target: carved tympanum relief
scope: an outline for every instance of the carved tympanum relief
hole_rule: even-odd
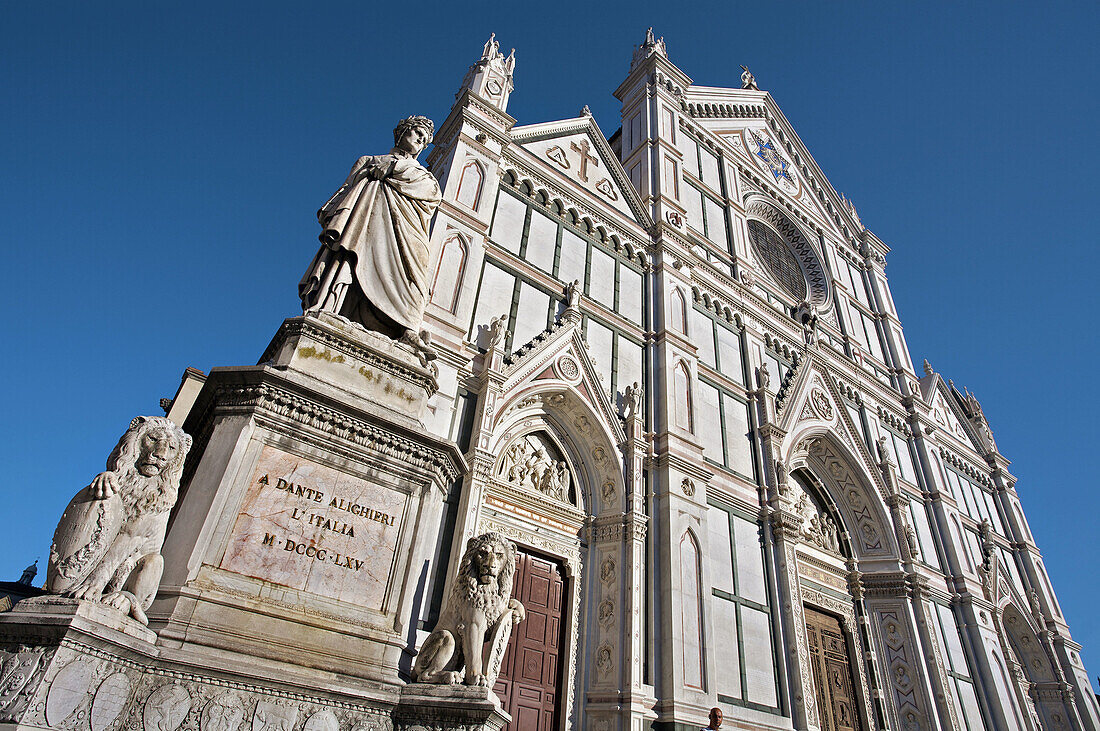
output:
[[[534,490],[552,499],[572,504],[570,471],[559,450],[548,437],[540,433],[532,433],[519,438],[506,449],[500,461],[496,474],[499,479],[522,490]]]
[[[799,479],[792,482],[796,493],[795,500],[795,510],[801,518],[801,524],[800,533],[805,540],[818,548],[834,553],[840,553],[838,529],[835,521],[828,513],[804,488]]]

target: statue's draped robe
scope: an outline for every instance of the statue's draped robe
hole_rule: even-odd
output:
[[[354,165],[344,184],[317,213],[323,229],[319,238],[324,243],[299,286],[300,293],[305,293],[317,285],[317,274],[328,257],[326,249],[353,254],[354,284],[373,307],[403,327],[416,331],[420,326],[428,290],[429,240],[429,222],[441,199],[440,187],[433,175],[413,158],[392,154],[361,157]],[[386,171],[381,181],[370,178],[371,169]]]

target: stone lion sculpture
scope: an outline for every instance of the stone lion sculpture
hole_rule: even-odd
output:
[[[104,603],[132,616],[144,624],[148,623],[145,613],[154,598],[163,568],[162,549],[170,512],[176,501],[185,458],[192,444],[192,438],[165,417],[139,417],[134,418],[107,460],[107,471],[100,473],[70,501],[55,531],[50,551],[45,588],[49,593]]]
[[[464,681],[466,685],[491,687],[495,682],[513,626],[525,619],[525,609],[518,600],[510,598],[516,559],[516,546],[497,532],[489,532],[469,540],[460,564],[457,578],[446,606],[435,628],[422,647],[413,667],[414,680],[426,683],[453,684]]]

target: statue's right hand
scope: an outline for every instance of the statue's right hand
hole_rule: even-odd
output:
[[[116,474],[112,472],[102,472],[94,478],[89,487],[90,494],[93,499],[101,500],[112,496],[117,493],[119,489]]]

